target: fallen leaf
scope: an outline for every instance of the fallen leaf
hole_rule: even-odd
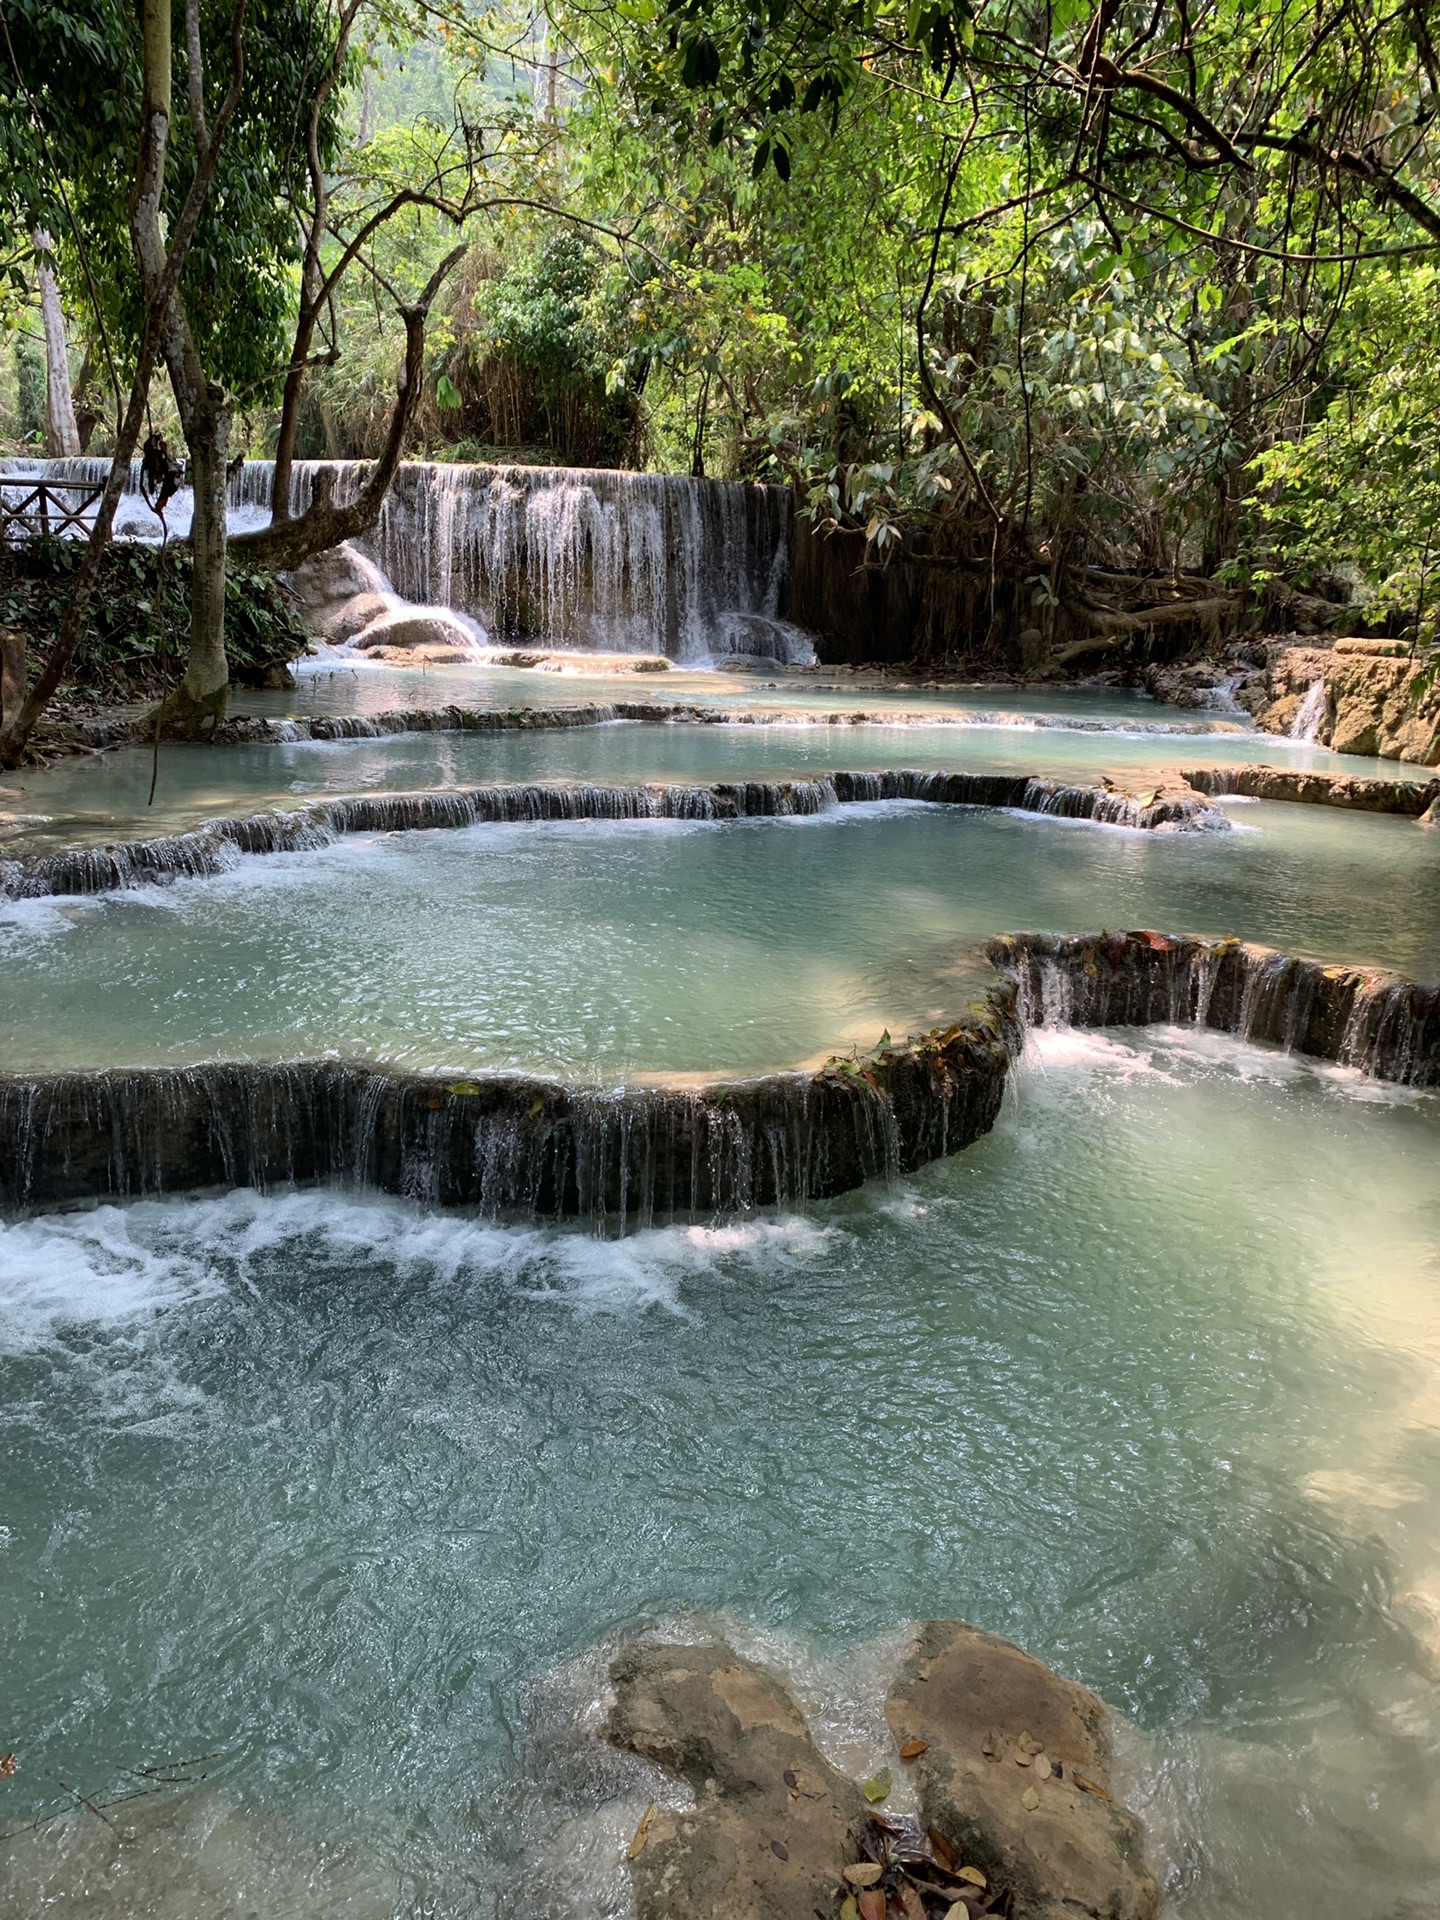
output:
[[[782,1776],[785,1785],[792,1790],[798,1790],[798,1779],[794,1769],[786,1768]]]
[[[467,1081],[459,1081],[447,1084],[446,1091],[454,1096],[478,1096],[481,1090],[475,1083]]]
[[[536,1095],[532,1100],[527,1111],[527,1118],[536,1119],[544,1110],[545,1103],[543,1095]]]
[[[1022,1750],[1017,1750],[1013,1757],[1015,1763],[1018,1767],[1027,1768],[1033,1764],[1033,1757],[1029,1752]]]
[[[1035,1772],[1037,1779],[1043,1780],[1051,1777],[1053,1770],[1050,1760],[1040,1756],[1035,1763]]]
[[[773,1839],[770,1844],[770,1848],[775,1857],[782,1861],[789,1861],[789,1849],[781,1842]]]
[[[882,1768],[864,1783],[863,1792],[867,1802],[873,1805],[881,1803],[889,1796],[892,1785],[892,1776],[889,1768]]]
[[[982,1890],[986,1889],[988,1885],[986,1877],[980,1869],[968,1865],[958,1869],[956,1877]]]
[[[917,1890],[907,1883],[902,1883],[898,1893],[898,1904],[906,1920],[928,1920],[925,1907]]]
[[[886,1920],[886,1897],[884,1891],[878,1887],[864,1889],[858,1896],[858,1909],[860,1920]]]
[[[16,1753],[8,1752],[0,1756],[0,1777],[7,1778],[13,1777],[17,1771],[18,1763]]]
[[[1003,1745],[1001,1737],[993,1731],[986,1734],[981,1744],[981,1751],[984,1756],[993,1759],[998,1758]]]
[[[632,1861],[639,1857],[647,1843],[651,1824],[658,1811],[658,1803],[651,1803],[645,1812],[627,1850],[626,1859]]]
[[[1027,1731],[1022,1733],[1017,1744],[1020,1749],[1033,1757],[1044,1751],[1044,1743]]]
[[[1076,1771],[1073,1776],[1076,1786],[1082,1790],[1104,1800],[1110,1804],[1114,1804],[1112,1797],[1102,1786]]]
[[[872,1862],[859,1862],[846,1866],[843,1870],[843,1877],[850,1886],[861,1889],[876,1885],[882,1877],[884,1869],[880,1864]]]
[[[939,1830],[932,1826],[927,1829],[927,1836],[937,1862],[948,1871],[953,1870],[955,1858],[953,1850]]]
[[[1038,1809],[1040,1802],[1040,1797],[1035,1788],[1031,1786],[1022,1797],[1021,1804],[1026,1810],[1031,1811]]]
[[[843,1901],[839,1913],[839,1920],[860,1920],[859,1907],[854,1897],[850,1896]]]
[[[904,1760],[913,1760],[928,1751],[928,1742],[922,1739],[917,1738],[906,1741],[899,1749],[900,1757]]]
[[[431,1111],[438,1111],[443,1109],[444,1105],[443,1099],[436,1097],[426,1101],[427,1109]]]

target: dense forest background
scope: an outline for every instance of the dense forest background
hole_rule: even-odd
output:
[[[1283,625],[1315,625],[1336,604],[1373,630],[1431,637],[1440,499],[1440,173],[1435,136],[1440,77],[1429,0],[1379,6],[1352,0],[1096,0],[613,0],[543,8],[370,0],[273,0],[250,7],[249,101],[228,138],[266,164],[213,196],[188,298],[233,402],[232,451],[273,455],[290,380],[295,457],[373,457],[384,447],[407,341],[404,313],[460,241],[464,250],[433,300],[406,450],[443,458],[658,468],[790,484],[815,530],[841,533],[866,569],[903,564],[952,576],[975,608],[997,597],[1063,654],[1102,651],[1130,618],[1113,582],[1167,578],[1171,604],[1199,630],[1239,594]],[[45,443],[45,370],[38,273],[50,265],[63,292],[78,420],[89,451],[109,448],[138,330],[121,237],[102,245],[84,141],[61,147],[38,53],[62,17],[124,40],[126,8],[5,0],[0,79],[12,165],[30,167],[32,191],[14,195],[0,305],[0,434],[13,450]],[[308,72],[341,47],[317,140],[326,193],[316,256],[351,267],[320,299],[301,353],[289,346],[312,210],[297,182]],[[219,62],[232,8],[190,8]],[[157,379],[151,416],[173,430],[173,403]]]

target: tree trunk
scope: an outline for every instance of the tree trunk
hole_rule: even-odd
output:
[[[72,398],[64,317],[58,284],[45,259],[53,254],[53,241],[45,229],[36,229],[33,238],[38,257],[37,276],[46,348],[47,375],[45,421],[45,446],[48,457],[77,456],[81,452],[80,439]]]
[[[185,425],[194,503],[191,540],[192,562],[190,643],[186,672],[180,686],[165,700],[161,717],[162,730],[171,737],[205,738],[224,717],[228,695],[228,665],[225,647],[225,591],[227,548],[227,468],[231,418],[222,388],[208,384],[202,400],[187,407]]]

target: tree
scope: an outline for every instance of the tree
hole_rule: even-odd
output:
[[[232,63],[229,84],[168,233],[151,256],[154,271],[147,279],[128,402],[117,422],[111,471],[100,500],[84,563],[80,567],[62,626],[39,679],[18,700],[14,659],[6,657],[9,693],[0,722],[0,758],[8,767],[18,764],[38,720],[73,656],[145,415],[151,379],[181,279],[211,187],[224,137],[240,100],[244,79],[243,32],[246,0],[236,0],[231,25]],[[168,0],[144,0],[141,66],[144,103],[131,196],[136,249],[158,237],[170,139],[170,45]],[[2,16],[16,86],[0,122],[7,150],[18,163],[9,175],[11,217],[20,209],[26,230],[54,201],[79,232],[33,83],[17,56],[10,18]],[[67,82],[84,81],[84,65],[106,60],[124,41],[107,41],[97,22],[58,8],[37,10],[23,24],[54,31],[50,54],[69,48],[82,62],[82,72],[68,71]],[[124,24],[111,13],[100,23],[118,32]],[[94,138],[89,126],[74,143],[81,147]]]

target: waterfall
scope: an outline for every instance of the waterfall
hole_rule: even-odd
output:
[[[1313,682],[1302,699],[1289,727],[1289,737],[1298,741],[1313,743],[1318,741],[1325,715],[1326,699],[1324,678]]]
[[[779,487],[620,471],[407,461],[400,466],[368,545],[395,590],[408,602],[447,606],[478,621],[494,639],[560,649],[661,653],[681,662],[747,658],[808,665],[815,658],[809,637],[780,616],[788,568],[789,494]],[[247,460],[229,483],[229,517],[232,533],[263,527],[270,520],[274,463]],[[364,462],[297,462],[292,472],[291,511],[304,512],[322,473],[332,475],[336,502],[353,499],[370,468]],[[0,484],[7,475],[104,483],[108,460],[0,461]],[[140,496],[137,461],[116,523],[119,537],[158,540],[161,527]],[[166,510],[171,537],[189,532],[192,496],[183,489]]]
[[[1210,941],[1145,931],[1075,936],[1006,936],[990,944],[990,959],[1016,986],[1021,1017],[1027,1025],[1142,1026],[1159,1022],[1218,1030],[1352,1067],[1374,1078],[1420,1087],[1440,1085],[1440,987],[1418,984],[1386,969],[1324,965],[1237,940]]]
[[[323,1060],[287,1063],[223,1062],[184,1068],[0,1077],[0,1204],[27,1207],[236,1184],[260,1187],[347,1180],[437,1205],[466,1205],[492,1215],[579,1215],[603,1230],[625,1232],[664,1217],[708,1218],[766,1205],[792,1206],[898,1175],[969,1144],[993,1126],[1019,1038],[1011,992],[1001,987],[969,1022],[890,1048],[864,1064],[836,1061],[817,1073],[787,1073],[693,1089],[634,1088],[611,1094],[570,1088],[520,1074],[414,1075]]]

